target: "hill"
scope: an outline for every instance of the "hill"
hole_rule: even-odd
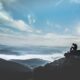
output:
[[[45,64],[49,63],[49,61],[40,59],[34,58],[34,59],[22,60],[11,60],[15,62],[16,62],[25,66],[30,66],[32,69],[37,67],[47,65]]]
[[[7,61],[3,59],[0,59],[0,80],[24,80],[28,79],[32,77],[32,70],[28,67],[26,65],[26,67],[22,65],[11,61]]]

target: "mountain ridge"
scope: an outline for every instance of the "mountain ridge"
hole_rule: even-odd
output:
[[[49,79],[54,80],[80,80],[80,74],[79,76],[80,72],[80,56],[78,55],[77,56],[77,51],[76,54],[71,53],[68,53],[66,54],[70,56],[65,56],[65,53],[64,55],[65,57],[54,61],[45,65],[44,67],[39,67],[34,69],[34,80],[51,80]],[[79,52],[78,50],[78,54],[80,54],[80,51]]]

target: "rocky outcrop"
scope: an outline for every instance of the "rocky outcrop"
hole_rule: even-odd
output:
[[[71,54],[73,53],[67,53],[67,55],[71,55],[66,57],[65,55],[65,57],[55,61],[51,63],[47,64],[43,67],[39,67],[34,69],[34,80],[80,80],[80,55],[79,57],[80,51],[76,51],[78,52],[78,55],[76,55],[77,53],[74,55]]]

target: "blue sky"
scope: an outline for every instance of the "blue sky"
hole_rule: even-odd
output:
[[[79,44],[80,42],[80,37],[79,39],[80,33],[80,0],[0,0],[0,42],[1,44],[5,44],[17,46],[33,45],[44,46],[67,46],[71,45],[72,42],[75,42]]]

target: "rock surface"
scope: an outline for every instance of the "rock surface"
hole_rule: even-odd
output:
[[[65,57],[55,61],[51,63],[47,64],[43,67],[39,67],[34,69],[34,80],[80,80],[80,55],[79,57],[80,51],[78,51],[77,51],[74,56],[73,54],[72,56],[72,53],[67,53],[67,55],[70,55],[66,57],[65,55]],[[77,53],[77,52],[78,52],[78,56]]]

